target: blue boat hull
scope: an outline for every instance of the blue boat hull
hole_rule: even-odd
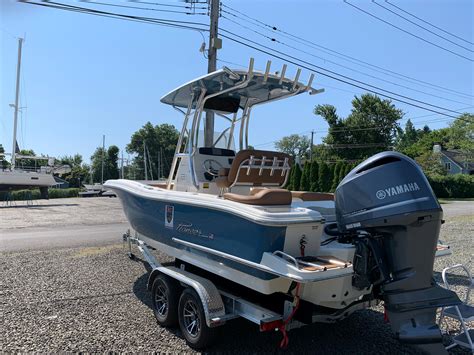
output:
[[[285,238],[286,227],[261,225],[233,214],[212,209],[145,198],[122,190],[115,190],[122,202],[126,216],[133,228],[142,235],[157,242],[165,244],[174,248],[183,249],[196,254],[201,255],[235,269],[261,279],[268,281],[278,276],[227,259],[222,257],[189,248],[172,240],[172,237],[245,259],[256,263],[260,263],[263,253],[283,250]]]

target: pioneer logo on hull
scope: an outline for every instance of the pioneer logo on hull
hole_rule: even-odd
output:
[[[381,200],[381,199],[385,199],[387,196],[390,197],[406,193],[420,190],[420,188],[416,182],[412,182],[414,183],[410,183],[393,186],[382,190],[378,190],[376,193],[376,197]]]

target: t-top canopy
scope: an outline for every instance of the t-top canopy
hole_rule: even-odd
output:
[[[177,88],[161,98],[161,102],[167,104],[177,107],[182,107],[187,108],[192,101],[192,109],[196,108],[197,100],[203,89],[205,90],[204,103],[204,109],[213,110],[224,112],[237,112],[239,108],[243,109],[247,104],[251,106],[255,104],[262,103],[306,92],[314,94],[324,91],[323,89],[319,90],[313,89],[311,86],[314,75],[312,73],[306,85],[298,81],[302,69],[298,69],[294,79],[285,78],[286,65],[284,65],[280,75],[270,73],[270,60],[267,64],[267,68],[265,72],[253,72],[253,59],[251,59],[248,71],[238,70],[232,70],[225,67],[223,69],[213,72],[189,82]]]

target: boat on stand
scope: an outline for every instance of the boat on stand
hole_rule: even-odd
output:
[[[18,50],[18,59],[16,77],[16,90],[15,103],[10,105],[14,109],[13,134],[12,153],[10,154],[11,160],[10,166],[6,167],[0,167],[0,191],[8,191],[35,188],[39,188],[42,198],[48,198],[48,188],[59,184],[54,177],[54,173],[63,174],[70,171],[70,167],[65,165],[59,166],[55,166],[55,158],[46,156],[28,156],[20,154],[17,141],[17,132],[18,112],[20,111],[19,102],[21,64],[22,45],[23,39],[19,37]],[[32,166],[26,166],[20,163],[23,161],[35,162]]]
[[[367,159],[351,171],[340,184],[334,194],[285,190],[293,158],[282,152],[249,149],[250,112],[257,106],[303,94],[320,94],[324,90],[312,88],[314,73],[304,82],[300,81],[301,70],[297,69],[294,79],[286,77],[286,64],[278,74],[271,73],[269,61],[264,72],[255,71],[252,58],[247,70],[222,69],[190,81],[162,97],[161,102],[170,105],[185,115],[167,184],[151,186],[128,180],[109,180],[103,185],[117,194],[136,237],[127,234],[124,238],[137,244],[154,269],[149,280],[155,314],[161,325],[174,325],[178,322],[189,345],[200,348],[208,345],[211,330],[237,314],[259,324],[261,330],[279,329],[287,340],[286,331],[296,324],[309,324],[315,322],[334,322],[345,318],[356,310],[368,307],[382,300],[395,335],[402,341],[440,347],[441,335],[435,322],[436,308],[458,302],[457,295],[432,283],[434,255],[445,253],[448,247],[438,245],[438,238],[442,217],[442,210],[424,174],[413,160],[399,153],[384,152]],[[167,268],[154,261],[148,252],[148,246],[175,258],[175,267]],[[216,134],[211,123],[202,116],[211,111],[216,119],[221,119],[224,128]],[[250,303],[231,293],[244,294],[256,302]],[[263,317],[263,307],[273,310],[272,316]]]

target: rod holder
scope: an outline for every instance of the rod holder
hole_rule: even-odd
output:
[[[271,62],[272,61],[268,60],[266,66],[265,75],[264,73],[263,83],[266,83],[268,79],[268,77],[270,70],[271,66]]]
[[[312,83],[314,79],[315,74],[313,73],[312,72],[308,81],[308,83],[306,89],[307,90],[309,90],[311,87]]]
[[[253,56],[251,59],[250,57],[248,72],[248,76],[251,77],[253,76],[254,60]]]
[[[280,85],[283,81],[284,80],[287,67],[287,64],[283,64],[283,65],[280,77],[279,83]]]
[[[301,73],[301,68],[298,68],[293,82],[293,86],[292,89],[295,90],[298,83],[299,78]]]

